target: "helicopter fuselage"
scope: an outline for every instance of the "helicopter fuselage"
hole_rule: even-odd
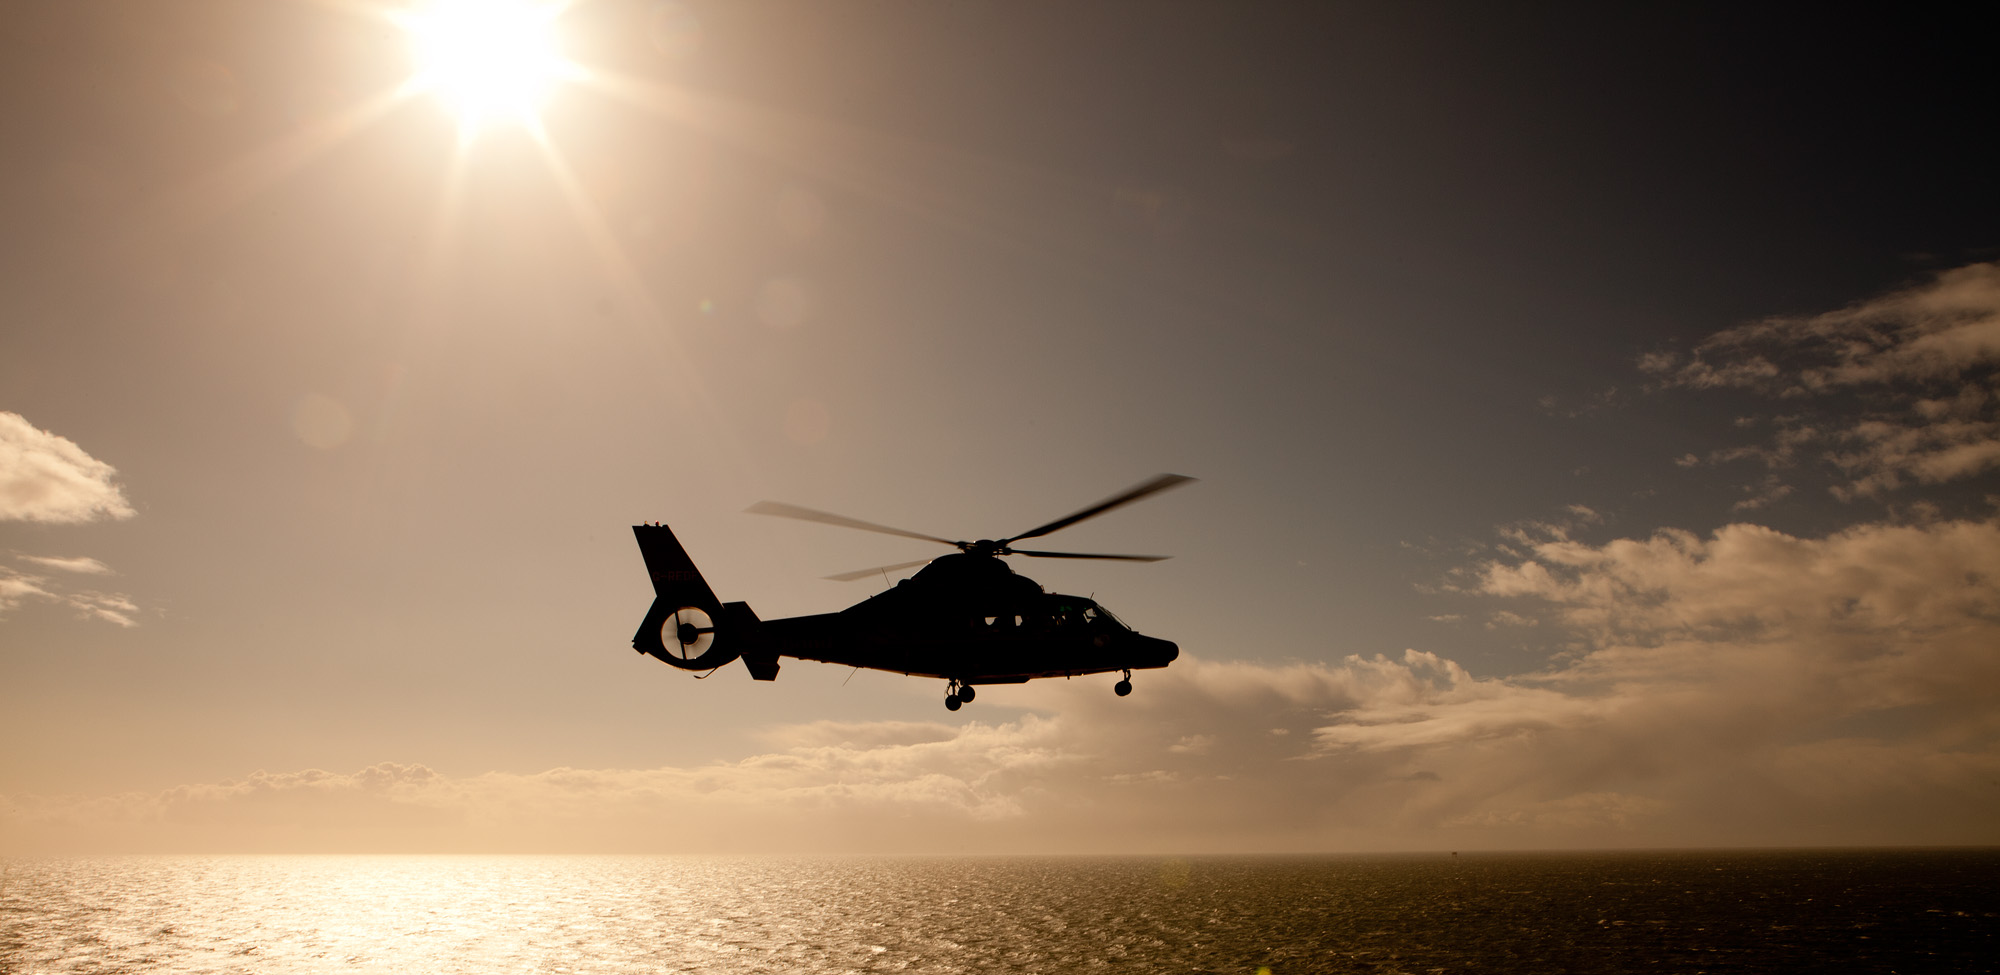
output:
[[[1129,690],[1129,671],[1165,667],[1179,655],[1175,643],[1134,632],[1091,599],[1047,592],[991,554],[957,553],[937,558],[913,577],[841,612],[762,620],[744,603],[720,603],[665,525],[644,525],[633,528],[655,585],[657,599],[633,640],[634,648],[681,669],[711,670],[741,657],[755,679],[774,680],[784,657],[947,680],[955,687],[1128,671],[1121,694]]]
[[[852,611],[773,620],[762,623],[763,652],[746,651],[745,657],[773,655],[976,684],[1018,683],[1037,678],[1060,677],[1165,667],[1179,655],[1176,644],[1130,631],[1087,600],[1070,600],[1068,613],[971,615],[960,620],[900,627],[877,619],[856,618]],[[1084,612],[1095,614],[1094,619],[1083,619]]]

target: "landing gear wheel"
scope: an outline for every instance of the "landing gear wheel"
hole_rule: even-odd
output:
[[[1131,671],[1128,669],[1123,672],[1122,678],[1114,687],[1115,694],[1120,697],[1128,696],[1132,692],[1131,675]]]
[[[959,700],[964,703],[970,703],[974,700],[976,695],[974,687],[967,685],[961,685],[958,690],[956,695]]]
[[[955,696],[948,695],[945,700],[945,705],[948,711],[958,711],[962,705],[961,700]]]

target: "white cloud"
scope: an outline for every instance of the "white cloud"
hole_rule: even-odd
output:
[[[1642,357],[1640,368],[1659,377],[1664,386],[1702,389],[1737,388],[1796,403],[1834,399],[1830,418],[1816,421],[1808,411],[1774,418],[1775,435],[1768,446],[1747,446],[1717,453],[1711,461],[1755,457],[1774,469],[1791,466],[1802,447],[1822,445],[1818,459],[1830,462],[1845,480],[1829,489],[1841,500],[1876,497],[1912,484],[1939,484],[1975,476],[2000,466],[2000,326],[2000,262],[1949,270],[1925,284],[1817,316],[1772,318],[1729,329],[1707,338],[1689,357],[1659,352]],[[1776,499],[1768,489],[1752,488],[1755,498],[1737,506],[1740,511]]]
[[[125,595],[89,589],[74,589],[62,582],[41,574],[27,572],[0,565],[0,619],[29,601],[47,602],[68,608],[80,617],[99,619],[126,627],[135,626],[138,606]],[[92,558],[60,558],[21,556],[22,560],[39,564],[67,572],[90,574],[106,574],[111,570],[102,563]]]
[[[1921,525],[1862,524],[1821,539],[1799,538],[1757,525],[1732,523],[1706,537],[1665,529],[1646,539],[1620,539],[1597,547],[1555,537],[1537,544],[1527,559],[1483,565],[1477,587],[1486,594],[1543,601],[1598,652],[1631,654],[1631,647],[1657,647],[1676,640],[1739,639],[1759,648],[1802,652],[1805,644],[1901,652],[1945,632],[1986,633],[2000,620],[2000,527],[1991,521],[1944,521]]]
[[[18,414],[0,411],[0,519],[55,523],[80,523],[106,518],[128,518],[135,513],[112,478],[116,471],[109,465],[90,456],[71,440],[39,429]]]
[[[67,572],[85,574],[109,574],[111,570],[107,565],[96,559],[88,557],[62,557],[28,556],[23,555],[21,559],[41,566]]]

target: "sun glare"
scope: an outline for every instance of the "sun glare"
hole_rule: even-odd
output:
[[[475,129],[489,120],[506,119],[537,129],[540,106],[557,84],[575,70],[559,52],[555,24],[565,5],[554,0],[430,0],[398,18],[412,43],[418,69],[411,87],[437,96],[467,129]]]

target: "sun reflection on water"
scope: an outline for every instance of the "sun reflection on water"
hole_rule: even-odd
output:
[[[1990,881],[2000,870],[1995,852],[1754,852],[1276,858],[840,858],[488,856],[109,857],[0,860],[0,972],[316,973],[321,972],[1039,972],[1099,969],[1255,973],[1425,971],[1675,970],[1800,971],[1837,961],[1845,971],[1970,970],[1994,908]]]

